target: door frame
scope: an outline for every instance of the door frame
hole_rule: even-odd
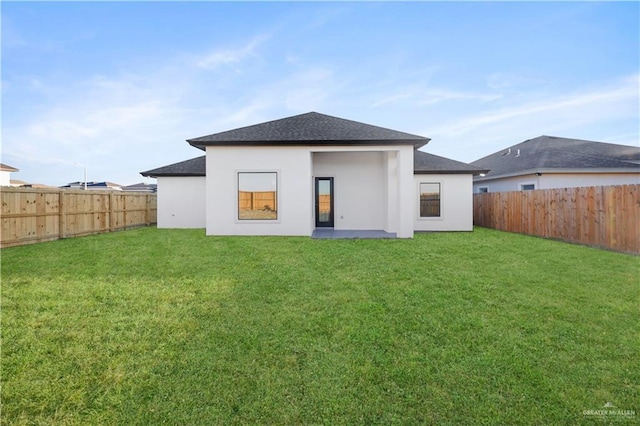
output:
[[[334,227],[335,223],[334,184],[334,177],[315,177],[314,181],[315,195],[314,193],[315,209],[315,225],[318,229],[318,227]],[[322,180],[328,180],[330,187],[330,214],[329,221],[325,222],[320,222],[319,219],[319,182]]]

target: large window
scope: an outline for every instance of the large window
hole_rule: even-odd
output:
[[[238,172],[238,220],[277,220],[277,173],[273,172]]]
[[[440,217],[441,213],[441,196],[440,183],[420,183],[420,217]]]

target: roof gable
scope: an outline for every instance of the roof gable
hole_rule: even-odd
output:
[[[192,145],[203,150],[205,146],[218,145],[315,145],[319,144],[332,145],[391,144],[411,144],[417,147],[423,146],[429,142],[429,138],[345,119],[335,117],[315,112],[311,112],[289,117],[187,140]]]
[[[640,170],[640,148],[636,147],[584,140],[547,136],[541,136],[499,151],[470,163],[472,165],[485,168],[490,170],[485,179],[506,175],[515,175],[551,169],[565,170],[570,169],[619,169]]]

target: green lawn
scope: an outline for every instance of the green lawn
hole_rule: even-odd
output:
[[[318,240],[278,237],[205,237],[203,230],[161,230],[147,228],[2,250],[2,424],[10,424],[318,424],[600,424],[611,421],[630,423],[640,421],[640,258],[563,243],[483,229],[470,233],[419,234],[412,240]],[[585,415],[585,410],[634,410],[635,414],[600,417]]]

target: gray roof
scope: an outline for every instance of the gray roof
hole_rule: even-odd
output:
[[[116,183],[105,181],[99,182],[91,181],[87,181],[86,184],[87,188],[114,188],[121,189],[122,185]],[[60,186],[58,188],[64,188],[85,187],[85,181],[75,181],[77,182],[72,182],[66,185]]]
[[[477,175],[487,173],[486,169],[432,154],[426,153],[422,151],[416,150],[414,152],[414,174],[440,173],[441,174],[470,174]]]
[[[640,172],[640,148],[638,147],[575,139],[547,136],[541,136],[501,150],[469,164],[490,170],[482,180],[486,180],[504,176],[512,176],[542,172],[579,170],[606,171],[635,171]]]
[[[430,139],[425,137],[358,122],[313,112],[258,124],[187,140],[192,145],[201,149],[209,145],[343,145],[380,144],[411,144],[419,147],[428,143]]]
[[[150,170],[142,172],[140,174],[147,177],[170,176],[205,176],[206,168],[206,156],[202,156],[191,159]]]
[[[156,192],[157,188],[157,184],[153,183],[153,184],[142,182],[134,184],[130,185],[124,186],[123,185],[122,190],[127,191],[150,192]]]

